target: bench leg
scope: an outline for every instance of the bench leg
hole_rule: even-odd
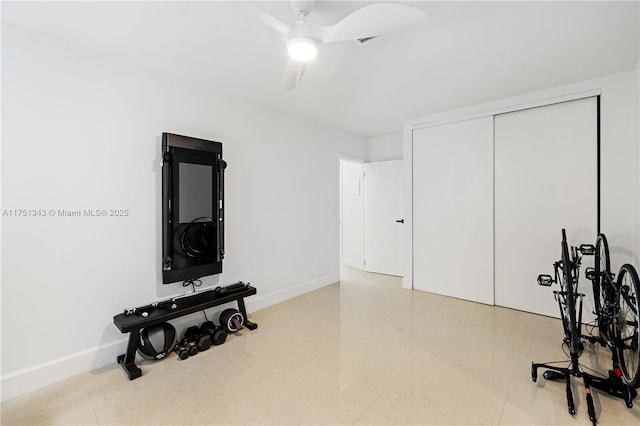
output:
[[[239,298],[237,301],[239,310],[243,316],[244,318],[244,326],[251,330],[254,330],[258,328],[258,324],[252,322],[248,320],[248,317],[246,311],[244,300],[244,298]]]
[[[129,380],[134,380],[142,375],[141,369],[136,366],[135,361],[136,350],[137,348],[140,335],[140,329],[137,330],[132,330],[129,335],[129,339],[126,354],[119,355],[117,358],[117,361],[124,370],[128,376]]]

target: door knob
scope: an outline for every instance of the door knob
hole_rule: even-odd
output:
[[[395,221],[398,223],[404,223],[404,219],[400,219]]]

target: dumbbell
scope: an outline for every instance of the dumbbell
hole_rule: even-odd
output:
[[[196,326],[191,326],[186,330],[185,335],[186,340],[195,344],[199,352],[205,351],[210,348],[212,343],[210,335],[206,333],[202,333],[201,328]]]
[[[184,360],[191,356],[192,356],[198,353],[198,349],[194,342],[189,342],[185,337],[179,342],[178,342],[174,348],[174,350],[180,360]]]
[[[226,331],[231,332],[235,332],[243,329],[244,319],[244,315],[236,309],[230,308],[223,311],[220,315],[219,321],[221,325]]]
[[[223,344],[226,340],[228,334],[226,330],[220,326],[215,325],[212,321],[206,321],[201,325],[200,329],[203,334],[208,334],[210,337],[213,345],[219,345]]]

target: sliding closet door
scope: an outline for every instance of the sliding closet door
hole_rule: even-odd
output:
[[[569,244],[594,243],[596,235],[597,157],[597,99],[593,97],[510,113],[495,116],[494,128],[495,134],[495,303],[498,305],[546,315],[559,316],[558,307],[553,297],[552,288],[538,286],[535,279],[539,273],[553,274],[552,263],[560,259],[561,228],[566,228]],[[591,283],[584,278],[583,270],[594,263],[592,257],[584,257],[581,272],[581,291],[589,295]],[[590,298],[585,302],[584,313],[586,318],[593,309]]]
[[[415,130],[413,134],[413,219],[414,245],[413,272],[414,288],[493,305],[493,117],[477,119]]]

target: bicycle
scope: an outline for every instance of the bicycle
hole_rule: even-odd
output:
[[[548,380],[565,380],[568,411],[572,416],[576,413],[571,386],[571,377],[582,378],[584,384],[589,417],[593,425],[597,423],[591,387],[598,389],[624,400],[628,408],[633,407],[633,399],[637,396],[638,378],[638,363],[633,364],[633,357],[628,354],[634,353],[638,358],[638,276],[631,265],[624,265],[617,277],[621,284],[613,284],[613,276],[610,272],[608,245],[605,250],[606,237],[598,238],[596,245],[584,244],[577,248],[568,246],[565,229],[562,229],[561,260],[554,263],[554,276],[542,274],[537,277],[538,285],[549,286],[555,283],[559,284],[561,290],[552,292],[559,306],[564,334],[563,343],[569,347],[569,366],[561,367],[547,363],[532,363],[531,376],[533,381],[537,382],[539,368],[546,368],[543,377]],[[596,302],[596,322],[599,332],[598,336],[587,336],[582,334],[582,300],[585,295],[578,292],[579,277],[582,255],[596,255],[596,268],[587,268],[586,277],[591,280]],[[613,368],[608,372],[608,377],[587,372],[587,368],[578,362],[584,348],[584,339],[609,347],[612,353]],[[622,296],[624,309],[619,305]],[[635,298],[633,304],[632,293]]]

